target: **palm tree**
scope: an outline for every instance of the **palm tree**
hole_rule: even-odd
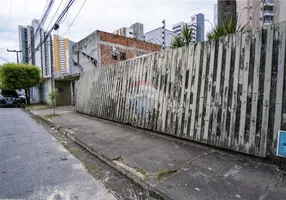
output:
[[[183,29],[180,35],[174,37],[171,43],[170,47],[174,49],[174,48],[178,48],[181,47],[186,46],[192,43],[195,43],[195,32],[194,28],[189,28],[186,24]]]
[[[220,24],[216,25],[212,31],[207,34],[207,36],[208,40],[219,39],[219,38],[230,34],[234,34],[239,32],[243,32],[247,30],[248,28],[248,23],[244,25],[237,25],[236,21],[231,17],[230,17],[226,19],[223,24]]]

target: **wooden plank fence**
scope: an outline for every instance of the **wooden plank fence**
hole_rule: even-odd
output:
[[[278,130],[286,130],[286,102],[286,91],[285,67],[286,33],[286,23],[276,24],[259,29],[225,37],[217,41],[209,41],[191,45],[187,47],[142,56],[135,59],[95,69],[91,72],[86,72],[81,75],[77,96],[77,111],[143,128],[148,129],[207,144],[262,157],[269,155],[275,155]]]

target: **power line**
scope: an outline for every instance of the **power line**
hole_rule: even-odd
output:
[[[63,0],[61,0],[61,2],[57,9],[50,22],[47,27],[48,30],[50,26],[50,25],[52,22],[58,11],[60,7],[63,2]]]
[[[35,41],[35,39],[40,29],[41,27],[42,29],[43,21],[44,23],[48,15],[53,4],[54,0],[50,0],[50,4],[48,4],[49,0],[47,0],[46,4],[43,11],[45,13],[43,13],[39,24],[36,30],[35,34],[33,34],[33,39],[32,37],[31,42],[29,46],[27,51],[29,52],[31,50],[31,46]],[[24,60],[24,58],[23,58],[21,62],[25,61]]]
[[[66,31],[63,35],[64,36],[69,30],[73,24],[74,22],[77,18],[82,9],[85,4],[87,0],[85,0],[82,5],[75,17],[71,23]]]
[[[13,0],[10,0],[10,4],[9,13],[9,42],[10,40],[10,33],[11,19],[11,9],[12,5],[11,7],[12,1]]]
[[[68,4],[64,9],[58,18],[55,23],[50,30],[46,33],[44,38],[41,42],[35,49],[35,50],[32,54],[28,59],[28,61],[32,59],[35,54],[39,49],[42,45],[47,39],[53,30],[57,30],[59,27],[59,23],[67,13],[68,11],[75,1],[76,0],[70,0]]]

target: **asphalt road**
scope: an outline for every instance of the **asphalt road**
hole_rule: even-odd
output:
[[[115,199],[113,195],[106,190],[102,182],[95,180],[92,176],[88,174],[82,163],[73,156],[51,135],[40,125],[35,122],[29,115],[20,109],[12,108],[0,108],[0,199],[35,199],[39,200],[43,199],[54,200],[85,200],[85,199],[111,200]]]

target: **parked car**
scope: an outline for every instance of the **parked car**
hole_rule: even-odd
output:
[[[24,92],[17,92],[19,97],[21,100],[21,104],[25,104],[26,102],[26,97]]]
[[[0,106],[12,106],[19,107],[21,104],[21,98],[19,98],[19,96],[16,91],[12,90],[0,90]]]

